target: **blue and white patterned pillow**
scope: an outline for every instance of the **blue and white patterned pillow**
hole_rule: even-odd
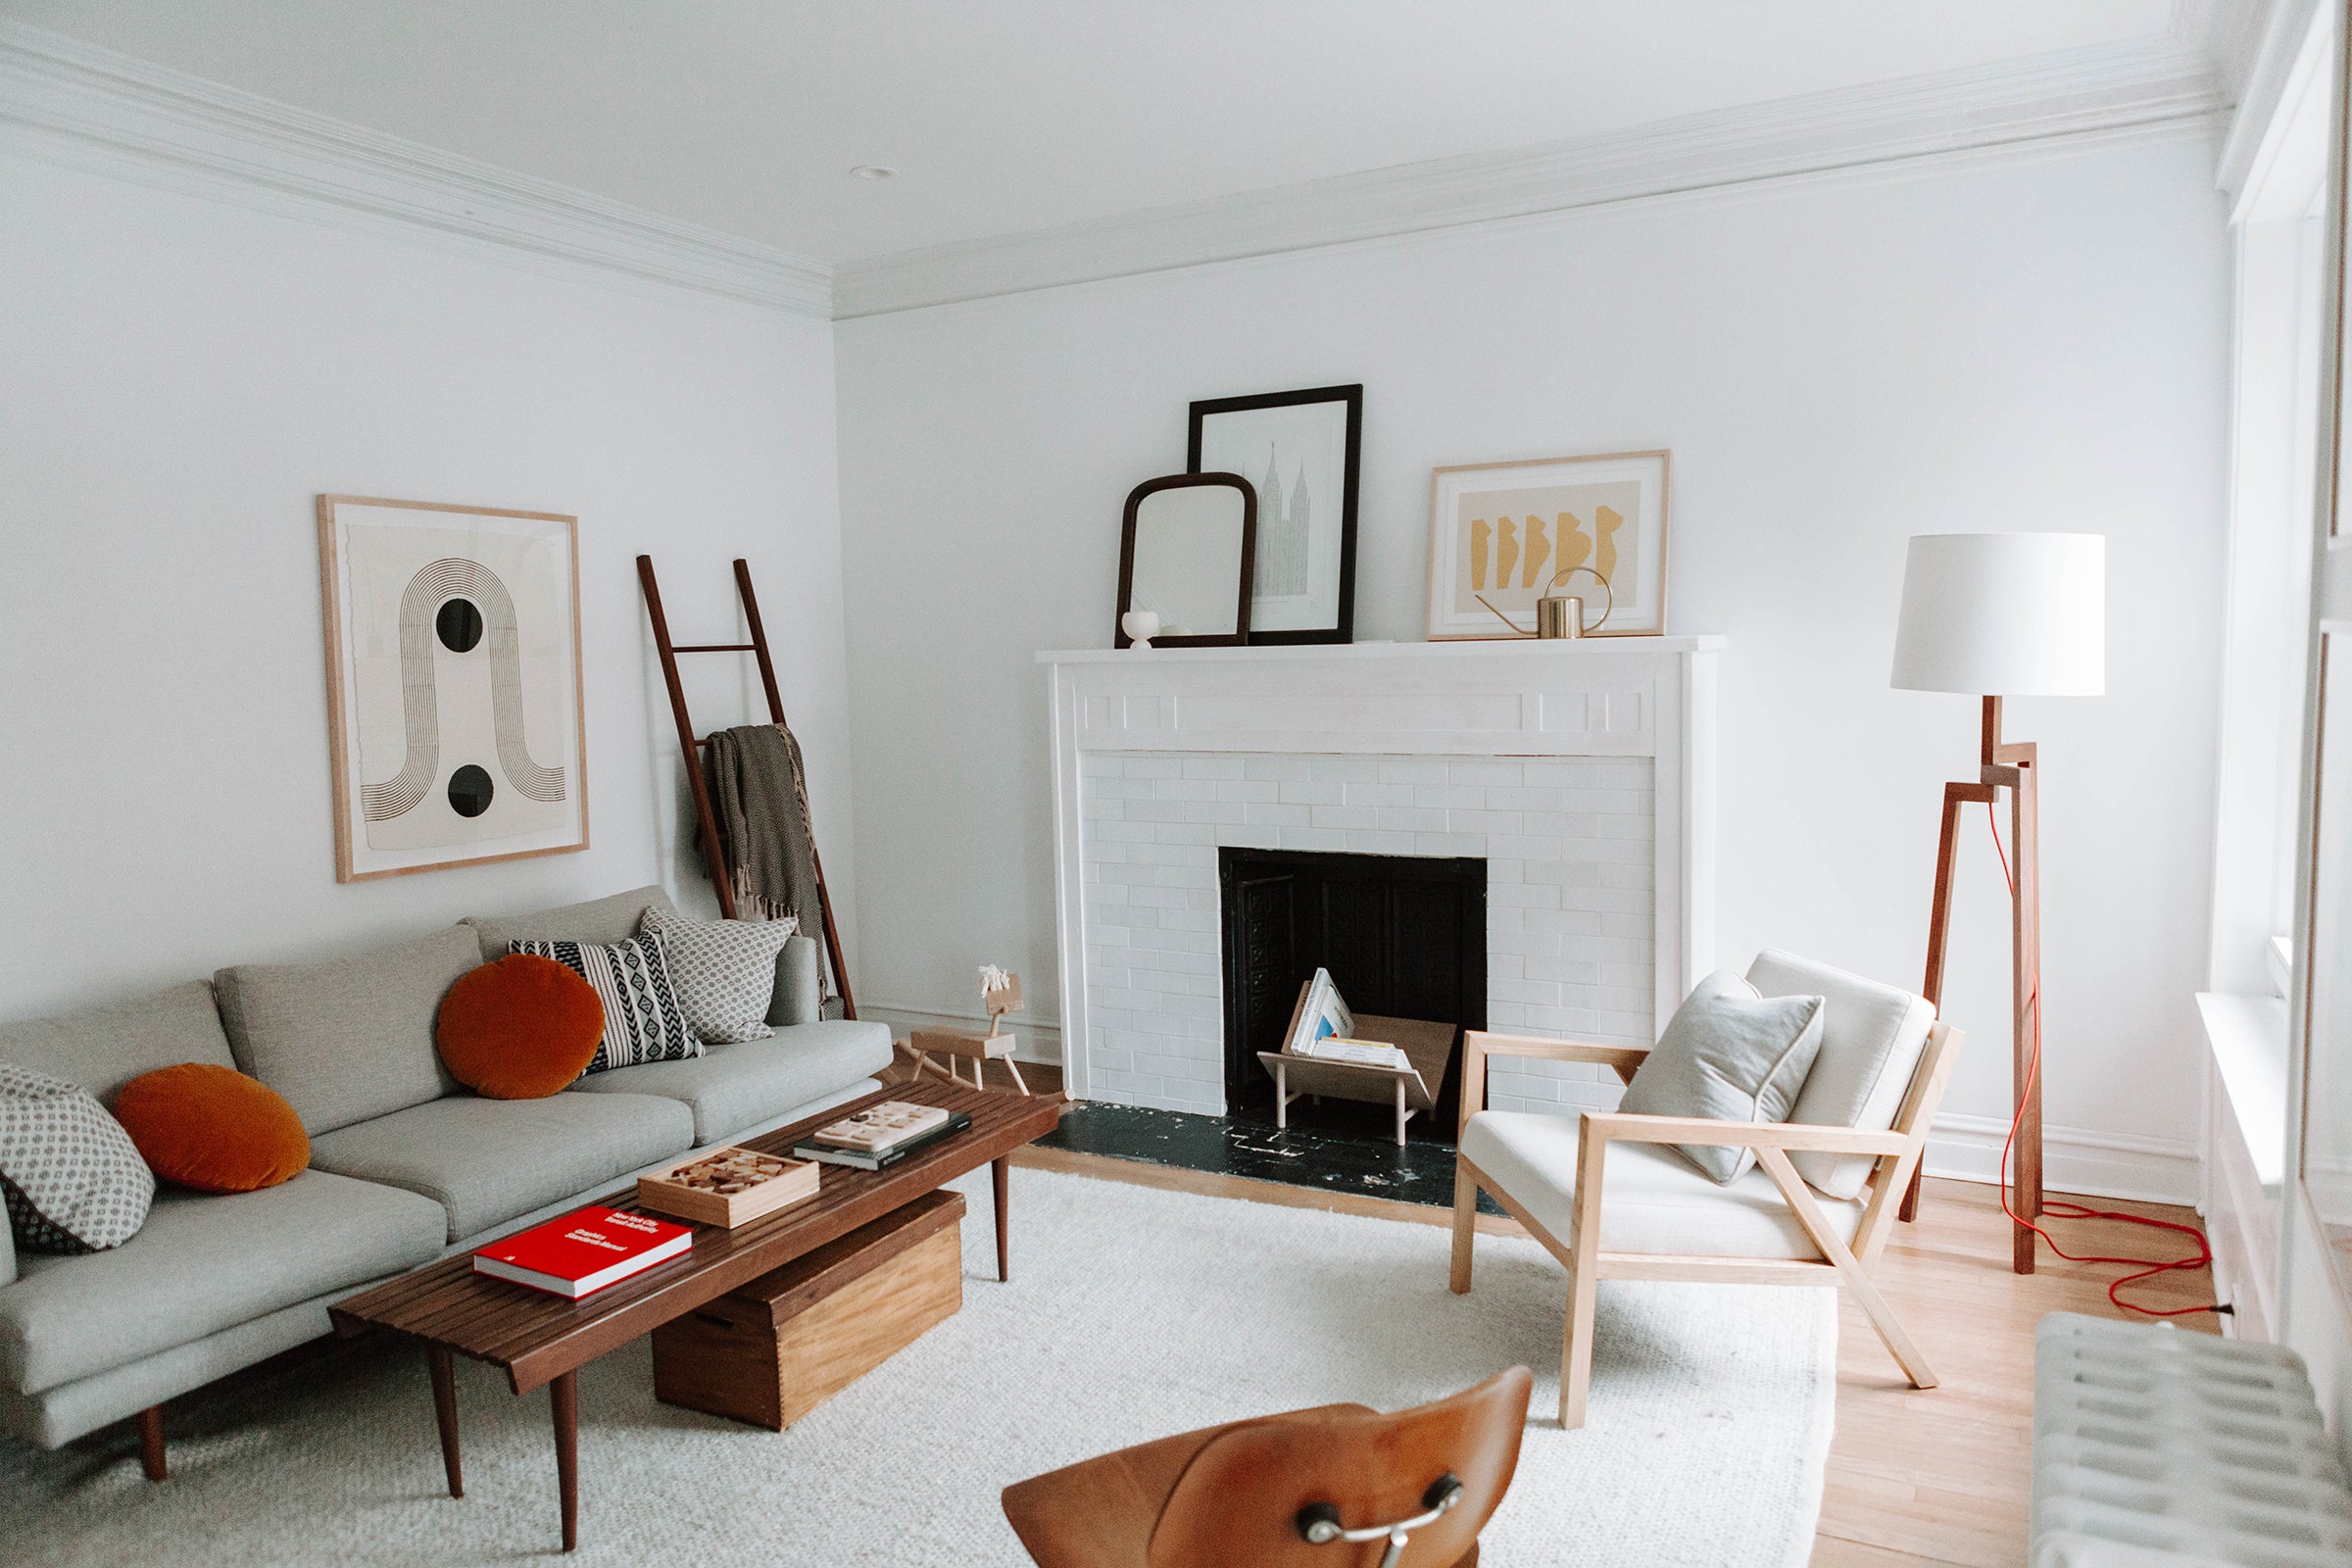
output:
[[[541,956],[560,962],[587,980],[603,1003],[606,1027],[587,1073],[656,1061],[691,1058],[703,1054],[704,1045],[688,1024],[662,942],[654,936],[641,936],[607,945],[561,940],[515,940],[509,943],[509,953]]]

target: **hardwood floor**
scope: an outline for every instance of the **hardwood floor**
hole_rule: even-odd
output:
[[[1944,1564],[2004,1568],[2027,1560],[2034,1323],[2046,1312],[2064,1310],[2119,1317],[2104,1289],[2120,1269],[2043,1258],[2036,1274],[2012,1274],[2008,1229],[1992,1188],[1931,1179],[1918,1224],[1897,1226],[1874,1276],[1941,1379],[1936,1390],[1915,1391],[1901,1377],[1859,1309],[1846,1299],[1841,1306],[1838,1416],[1813,1561],[1822,1568],[1890,1568],[1894,1565]],[[1446,1225],[1447,1210],[1031,1147],[1014,1154],[1014,1162],[1157,1188]],[[2114,1222],[2063,1222],[2052,1227],[2073,1250],[2173,1255],[2186,1240]],[[2135,1300],[2161,1308],[2209,1302],[2211,1278],[2202,1270],[2164,1275],[2133,1292]],[[2102,1206],[2194,1224],[2191,1210],[2104,1200]],[[2215,1331],[2215,1316],[2199,1314],[2171,1320],[2185,1330]],[[1483,1231],[1516,1235],[1512,1220],[1481,1217]]]

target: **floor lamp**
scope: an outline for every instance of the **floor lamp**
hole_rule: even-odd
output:
[[[1922,994],[1940,1010],[1952,899],[1956,843],[1964,808],[2009,794],[2013,930],[2014,1212],[2029,1221],[2042,1212],[2041,1075],[2034,1070],[2040,983],[2038,768],[2034,744],[2002,739],[2003,697],[2102,695],[2104,688],[2104,537],[2090,534],[1984,533],[1916,536],[1910,540],[1890,685],[1894,688],[1978,695],[1983,699],[1980,766],[1975,781],[1946,783]],[[2020,1275],[2034,1271],[2035,1234],[2020,1222],[2013,1229],[2013,1267]],[[1915,1176],[1900,1212],[1907,1221],[1917,1212],[1920,1184]]]

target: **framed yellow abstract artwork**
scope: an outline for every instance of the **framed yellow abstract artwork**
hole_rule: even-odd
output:
[[[1660,635],[1665,630],[1668,452],[1651,451],[1438,467],[1433,474],[1429,640],[1503,639],[1535,635],[1536,602],[1552,586],[1586,601],[1586,636]]]

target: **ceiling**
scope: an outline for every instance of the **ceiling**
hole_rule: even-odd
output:
[[[826,5],[803,0],[0,0],[0,15],[374,129],[832,263],[1452,156],[1563,140],[1700,112],[2074,49],[2162,39],[2176,0],[873,0]],[[856,165],[894,167],[890,180],[852,178]]]

